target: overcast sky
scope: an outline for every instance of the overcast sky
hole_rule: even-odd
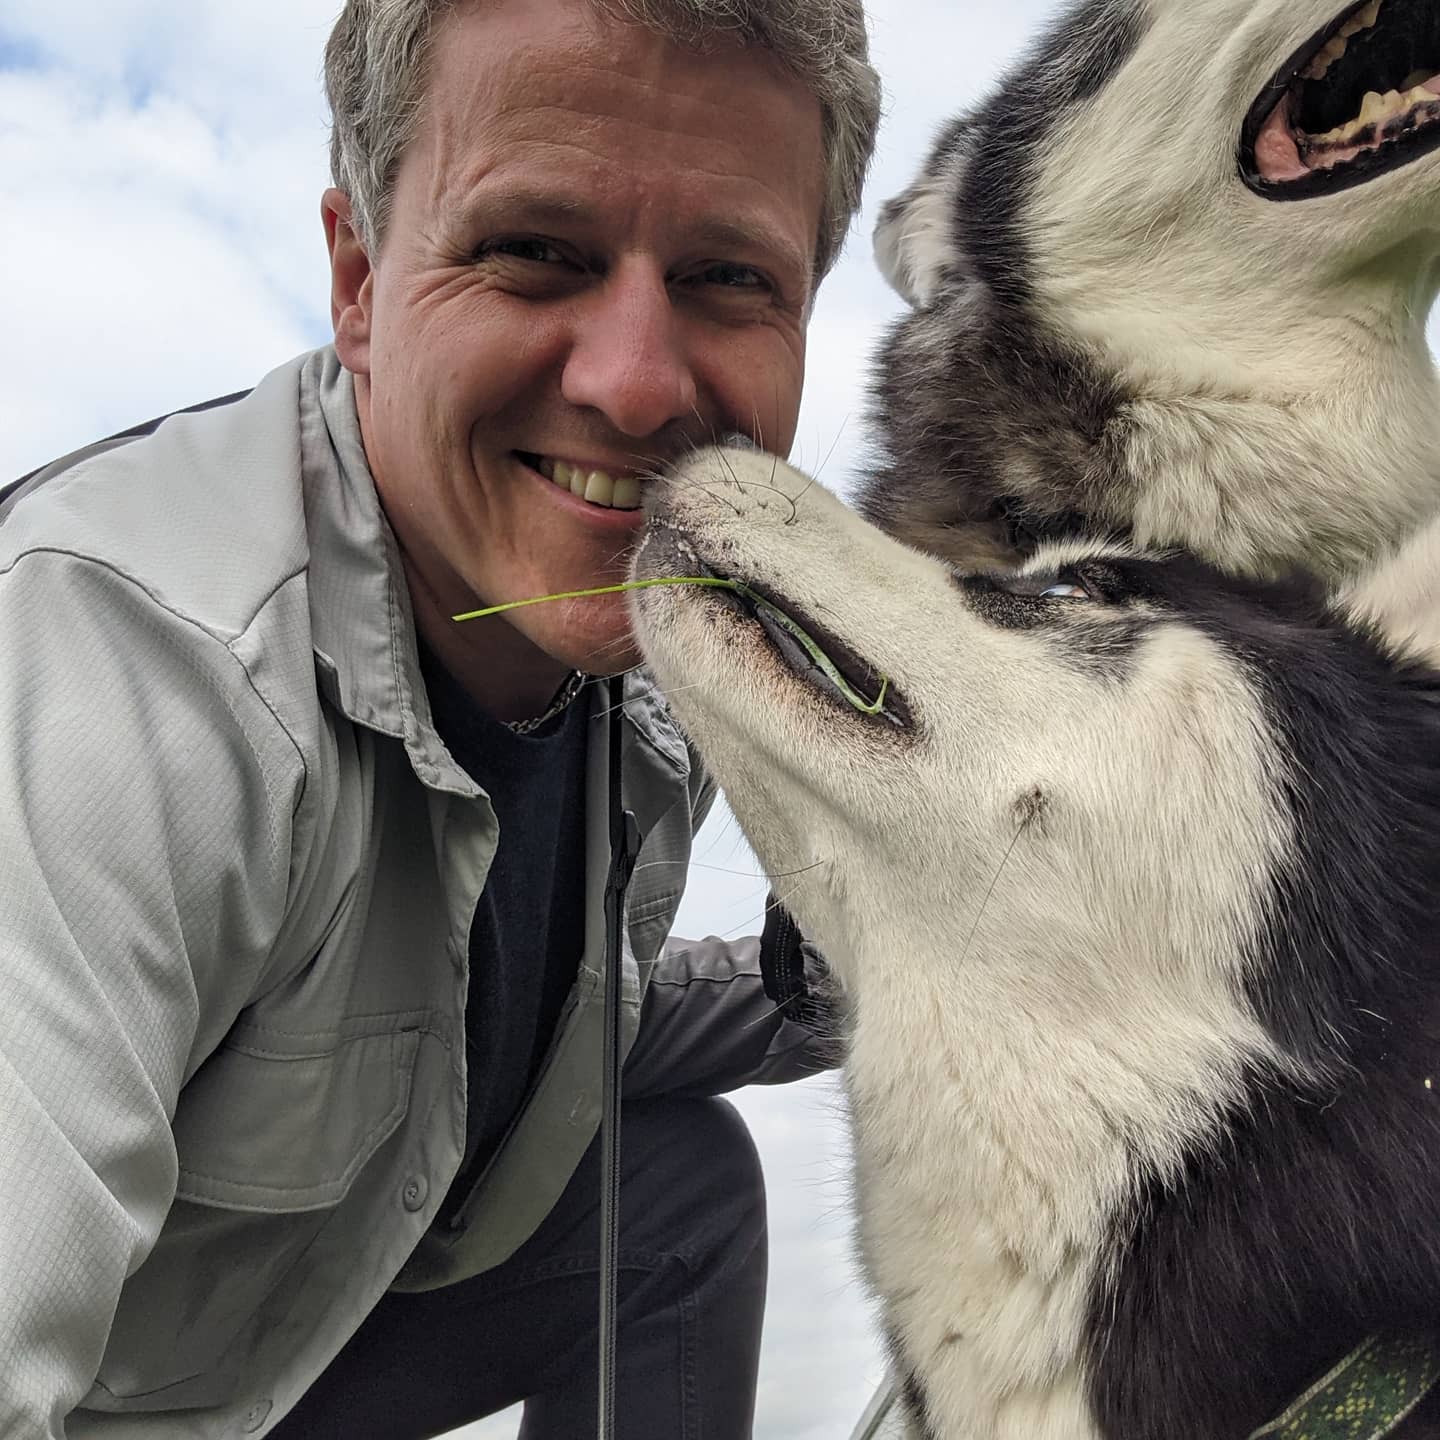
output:
[[[0,483],[87,441],[179,406],[247,387],[279,362],[328,340],[328,279],[317,203],[326,179],[326,120],[317,73],[336,0],[0,0]],[[864,210],[841,265],[825,284],[811,329],[809,380],[794,457],[840,489],[859,459],[866,358],[883,324],[898,308],[870,261],[869,234],[878,204],[906,185],[939,121],[979,97],[1053,4],[1038,0],[978,4],[960,0],[873,0],[873,49],[887,89],[887,116]],[[756,1440],[835,1440],[846,1435],[884,1369],[850,1260],[843,1129],[832,1083],[739,1096],[763,1152],[770,1188],[772,1279]],[[733,824],[719,815],[702,836],[680,933],[752,934],[758,926],[765,889]],[[501,1418],[468,1428],[465,1440],[509,1440],[516,1423]]]

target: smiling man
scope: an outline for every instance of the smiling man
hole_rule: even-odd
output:
[[[625,912],[619,1432],[630,1437],[749,1434],[765,1275],[764,1196],[752,1147],[721,1091],[814,1073],[826,1047],[764,997],[755,942],[666,940],[710,784],[642,673],[628,673],[620,711],[590,678],[628,672],[637,660],[623,596],[558,601],[460,625],[451,616],[489,604],[622,580],[644,493],[688,447],[737,430],[783,455],[797,425],[807,314],[857,205],[879,110],[859,0],[349,0],[327,47],[335,187],[323,197],[336,341],[234,395],[94,445],[0,491],[0,872],[0,1355],[0,1430],[29,1437],[427,1437],[523,1399],[529,1440],[590,1434],[595,1412],[599,1095],[610,733],[619,726],[623,797],[644,837]]]
[[[366,455],[403,555],[419,632],[486,710],[507,720],[535,714],[571,668],[603,674],[634,663],[623,596],[527,608],[508,624],[457,628],[448,617],[477,605],[619,581],[640,519],[641,477],[694,442],[740,430],[785,453],[795,433],[826,183],[821,103],[768,51],[754,47],[687,53],[652,31],[600,20],[584,6],[495,2],[458,14],[436,37],[424,115],[396,173],[384,239],[374,260],[343,189],[325,198],[333,264],[337,354],[352,375]]]

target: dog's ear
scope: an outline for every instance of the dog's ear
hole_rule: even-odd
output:
[[[905,191],[885,204],[874,232],[874,249],[879,268],[892,287],[917,309],[929,304],[941,291],[963,285],[971,278],[969,263],[957,225],[959,196],[973,149],[978,140],[978,124],[968,112],[946,123],[916,179]]]

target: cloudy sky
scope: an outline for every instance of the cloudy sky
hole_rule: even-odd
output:
[[[339,0],[2,0],[0,21],[0,483],[92,439],[179,406],[249,386],[277,363],[328,340],[328,279],[317,203],[326,180],[326,121],[318,78],[321,50]],[[873,48],[887,88],[887,116],[864,211],[844,261],[826,284],[812,325],[808,390],[794,456],[839,489],[860,458],[864,379],[870,347],[897,304],[872,269],[868,239],[877,205],[906,184],[939,120],[980,96],[1053,4],[1051,0],[977,4],[961,0],[871,0]],[[834,1086],[819,1082],[738,1097],[762,1147],[772,1200],[772,1281],[757,1440],[834,1440],[847,1434],[883,1369],[850,1259],[843,1131]],[[702,836],[681,933],[753,934],[765,892],[733,823],[720,815]],[[512,1416],[469,1427],[466,1440],[510,1440],[516,1424]]]

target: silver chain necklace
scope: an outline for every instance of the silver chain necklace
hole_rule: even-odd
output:
[[[572,671],[557,692],[549,707],[541,715],[515,722],[505,722],[511,732],[518,735],[527,735],[543,725],[567,708],[579,695],[590,677],[579,671]]]

